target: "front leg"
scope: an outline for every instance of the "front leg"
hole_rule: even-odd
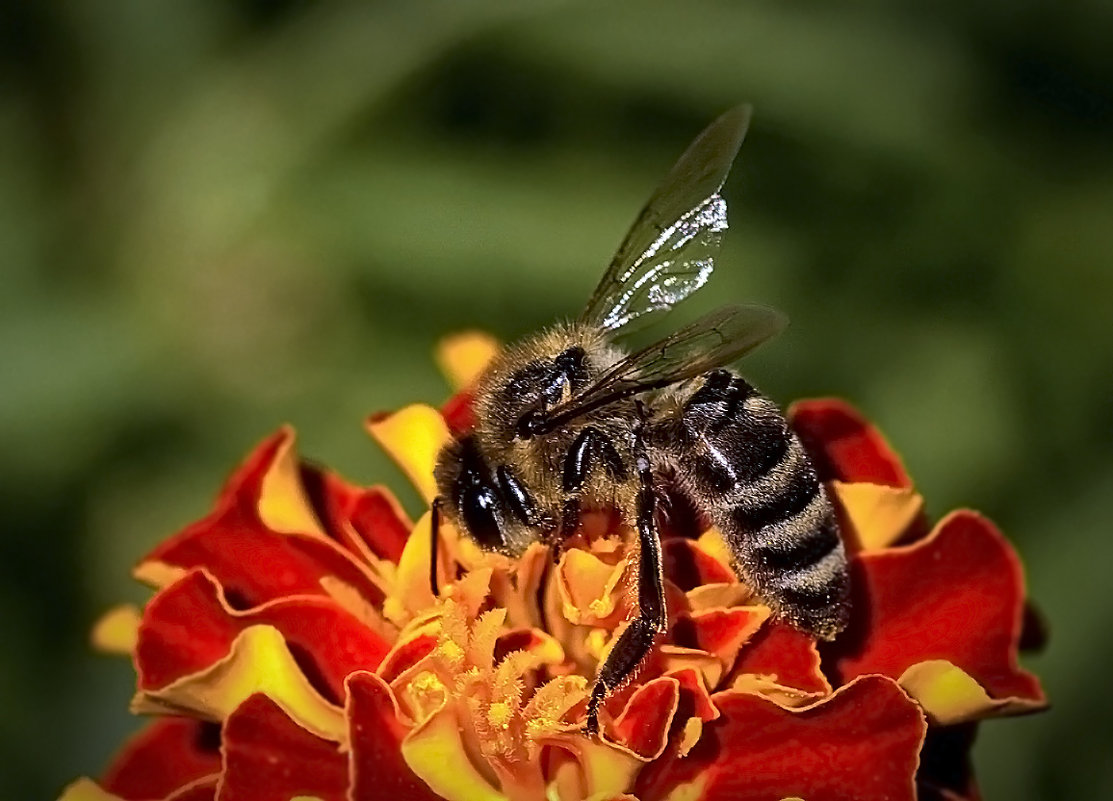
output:
[[[657,635],[666,629],[667,622],[661,545],[655,522],[656,498],[652,482],[652,472],[644,441],[644,418],[635,430],[635,465],[640,486],[637,498],[637,526],[639,550],[638,593],[639,608],[638,614],[623,632],[600,668],[588,703],[585,733],[596,736],[599,729],[598,715],[600,705],[607,696],[635,671],[650,650]]]
[[[562,486],[566,499],[562,512],[561,537],[570,536],[577,526],[580,512],[579,496],[595,463],[601,464],[612,481],[623,482],[627,480],[627,469],[618,451],[606,434],[594,427],[588,426],[581,431],[573,442],[565,458],[562,480]]]

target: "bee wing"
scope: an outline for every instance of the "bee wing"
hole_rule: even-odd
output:
[[[566,402],[551,409],[545,417],[545,429],[551,430],[586,413],[617,401],[693,378],[716,368],[729,364],[778,334],[788,325],[788,318],[778,311],[761,305],[738,305],[721,308],[702,317],[665,338],[634,353],[619,362],[591,385]]]
[[[748,129],[751,112],[750,106],[738,106],[720,116],[696,138],[665,177],[634,222],[582,314],[581,320],[612,332],[645,315],[668,309],[701,287],[709,277],[727,224],[726,203],[719,193]]]

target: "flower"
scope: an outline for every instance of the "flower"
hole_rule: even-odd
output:
[[[798,402],[788,414],[836,502],[851,563],[854,590],[850,625],[833,643],[820,643],[776,619],[734,574],[725,545],[714,530],[695,532],[681,513],[666,522],[662,533],[670,626],[637,674],[604,703],[600,738],[582,733],[586,697],[597,666],[634,611],[625,523],[609,513],[592,513],[556,560],[538,543],[517,560],[485,553],[446,525],[440,528],[439,597],[430,591],[430,514],[413,523],[387,488],[357,486],[296,457],[293,430],[284,427],[257,447],[227,482],[210,514],[160,544],[139,562],[134,575],[157,590],[144,609],[113,609],[93,631],[96,645],[131,655],[138,675],[133,712],[154,716],[96,782],[83,778],[64,791],[63,800],[286,801],[293,798],[422,800],[637,799],[976,799],[967,753],[978,720],[1040,709],[1046,704],[1039,682],[1017,664],[1027,611],[1020,560],[990,521],[971,511],[956,511],[930,526],[922,501],[897,456],[874,428],[841,400]],[[470,386],[497,346],[474,333],[444,342],[439,358],[459,392],[440,410],[418,405],[369,419],[369,433],[391,454],[428,502],[433,496],[432,466],[441,444],[471,421]]]

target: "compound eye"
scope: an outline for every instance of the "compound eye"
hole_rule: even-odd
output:
[[[490,486],[472,486],[465,489],[460,498],[460,511],[469,534],[480,546],[488,550],[497,550],[506,546],[501,531],[501,514],[498,495]]]

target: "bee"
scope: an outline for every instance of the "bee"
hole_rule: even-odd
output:
[[[668,623],[657,517],[662,498],[678,493],[720,530],[741,576],[782,619],[820,638],[831,639],[845,627],[849,584],[846,558],[834,510],[803,447],[776,405],[726,366],[782,331],[788,322],[781,313],[761,305],[727,305],[643,348],[629,353],[614,338],[680,302],[707,283],[727,225],[726,205],[720,191],[748,128],[750,112],[744,105],[724,113],[698,136],[671,169],[637,217],[580,317],[508,347],[492,361],[476,384],[474,429],[444,446],[434,468],[438,494],[433,505],[432,584],[436,593],[437,531],[442,514],[483,549],[519,557],[532,542],[561,543],[575,532],[583,510],[616,509],[635,531],[638,550],[636,577],[637,611],[600,665],[588,703],[585,731],[597,734],[600,703],[636,670]]]

